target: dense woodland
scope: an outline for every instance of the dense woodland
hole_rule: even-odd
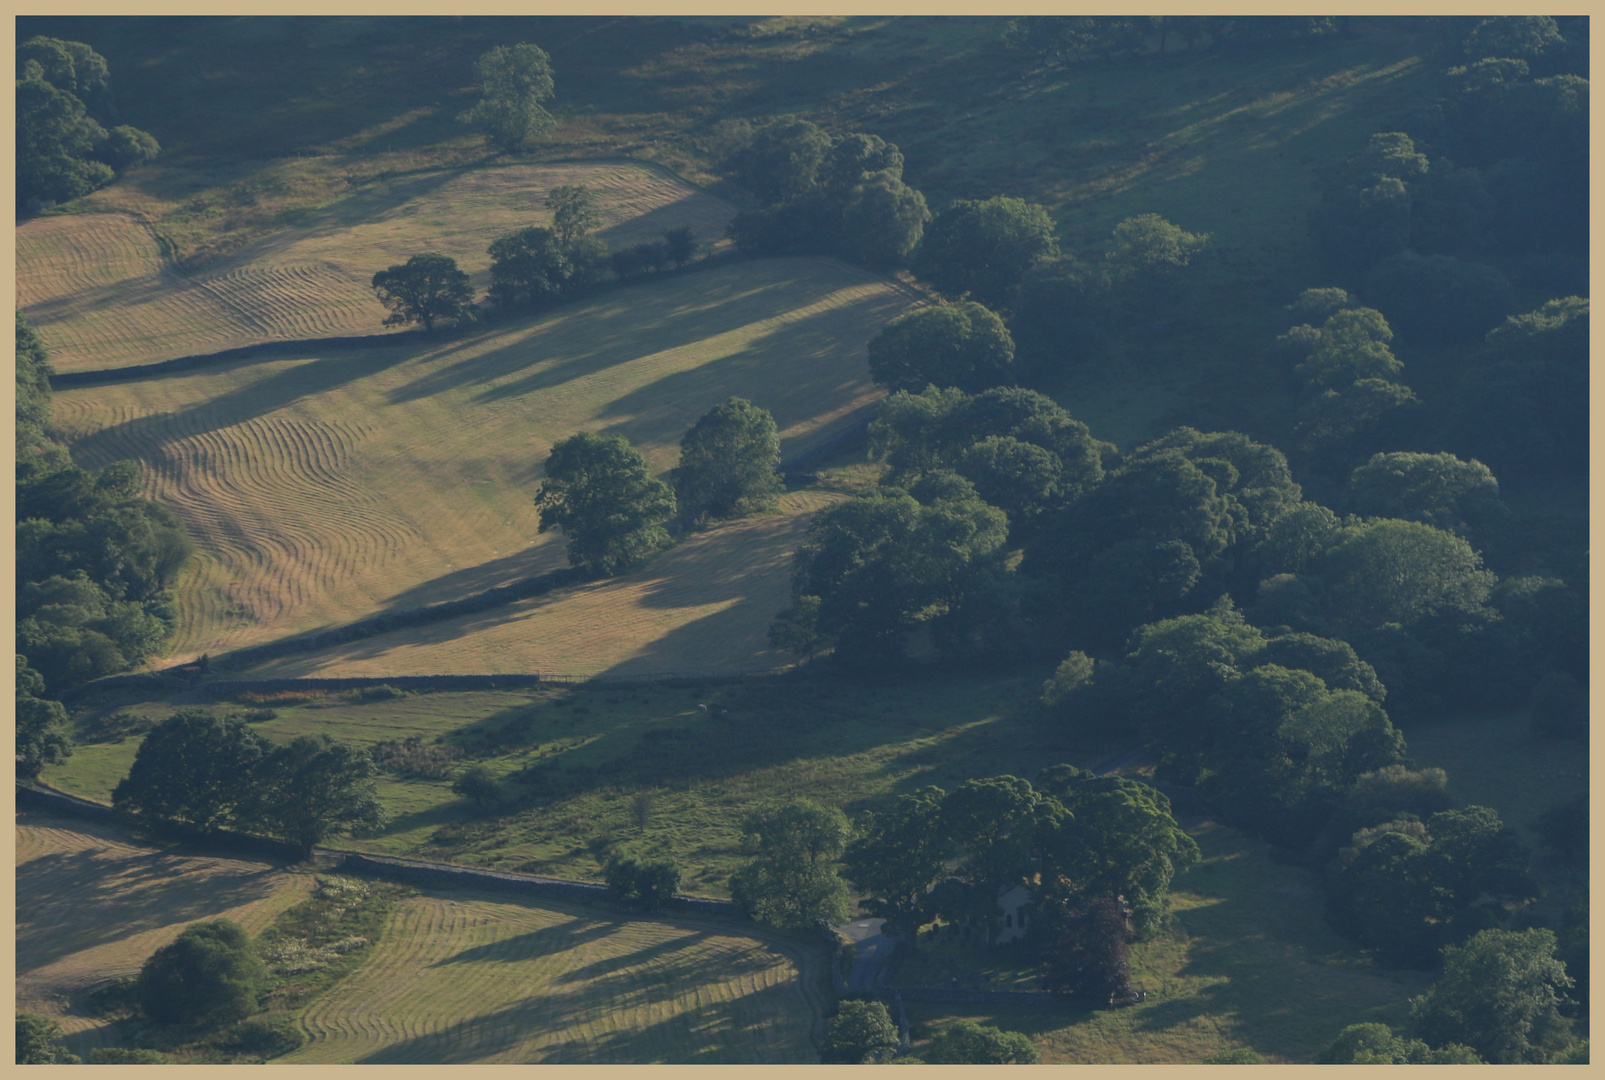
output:
[[[887,391],[868,430],[874,485],[816,514],[793,561],[792,600],[769,634],[819,676],[859,681],[930,665],[976,673],[1048,668],[1039,721],[1129,747],[1157,764],[1153,784],[1061,765],[901,794],[856,817],[807,799],[765,803],[745,820],[746,862],[729,891],[755,920],[798,931],[853,915],[852,895],[911,944],[931,925],[987,942],[999,931],[996,895],[1020,883],[1034,890],[1027,949],[1052,990],[1107,1002],[1130,997],[1129,947],[1166,927],[1170,881],[1199,858],[1163,789],[1319,873],[1328,921],[1383,964],[1436,972],[1406,1031],[1361,1024],[1336,1037],[1327,1060],[1370,1063],[1586,1061],[1571,1025],[1588,1007],[1586,807],[1561,803],[1545,817],[1545,881],[1523,839],[1491,809],[1456,800],[1451,776],[1411,760],[1410,728],[1479,709],[1529,710],[1534,738],[1587,747],[1588,562],[1575,536],[1514,524],[1503,491],[1586,477],[1588,437],[1587,20],[1516,17],[1421,20],[1438,73],[1433,98],[1377,124],[1358,153],[1330,162],[1306,223],[1319,273],[1288,285],[1285,328],[1257,342],[1265,395],[1290,407],[1264,429],[1196,415],[1142,445],[1116,447],[1080,418],[1066,386],[1091,368],[1140,364],[1146,341],[1193,317],[1214,238],[1151,212],[1123,218],[1100,243],[1072,250],[1048,208],[1003,192],[930,200],[897,144],[799,116],[722,122],[710,160],[747,201],[729,229],[738,257],[825,254],[899,276],[929,301],[886,325],[868,345],[869,373]],[[57,692],[158,656],[173,621],[169,592],[191,548],[174,516],[143,498],[132,462],[87,473],[49,435],[49,362],[40,340],[18,316],[18,776],[69,753]],[[536,498],[543,530],[562,529],[574,569],[598,577],[639,567],[692,528],[767,511],[781,491],[780,442],[769,412],[733,396],[691,427],[666,481],[622,437],[580,433],[553,446]],[[303,846],[378,821],[367,755],[324,742],[271,747],[239,721],[182,713],[151,732],[117,805],[199,827],[256,830]],[[553,191],[553,222],[498,238],[483,308],[451,258],[432,252],[375,274],[374,288],[400,325],[514,317],[655,273],[695,271],[699,239],[685,230],[609,252],[586,189]],[[37,37],[19,48],[19,120],[30,135],[19,161],[19,198],[70,198],[155,154],[154,139],[112,120],[105,62],[85,46]],[[1012,64],[1137,64],[1182,47],[1241,54],[1312,47],[1354,31],[1347,18],[1049,18],[1012,20],[997,47]],[[553,67],[542,49],[521,44],[484,53],[476,70],[482,99],[458,119],[510,154],[552,130]],[[681,882],[674,862],[621,851],[606,866],[618,902],[656,910]],[[880,1007],[847,1002],[832,1022],[827,1059],[871,1061],[890,1048]],[[1035,1051],[983,1028],[951,1030],[930,1061],[1030,1061]],[[514,781],[464,769],[454,789],[490,816],[528,801]]]

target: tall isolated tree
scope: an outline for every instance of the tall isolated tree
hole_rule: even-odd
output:
[[[542,106],[555,92],[549,55],[532,43],[496,46],[481,56],[475,66],[482,97],[476,105],[459,115],[458,121],[479,130],[501,151],[510,153],[521,150],[531,141],[554,128],[557,120]]]
[[[554,444],[535,501],[540,517],[541,533],[560,526],[569,539],[568,554],[572,566],[598,575],[613,575],[633,567],[671,543],[662,525],[677,511],[673,490],[652,475],[645,457],[621,437],[582,432]]]
[[[436,320],[470,321],[473,317],[474,290],[467,274],[459,269],[454,258],[436,253],[422,253],[411,257],[405,264],[394,265],[373,275],[372,285],[379,299],[392,313],[384,319],[384,325],[401,325],[422,322],[427,333],[432,333]]]
[[[601,218],[589,189],[582,185],[563,185],[551,189],[545,200],[545,205],[553,214],[552,231],[562,246],[570,247],[577,241],[592,232],[601,222]]]
[[[771,509],[785,485],[777,470],[781,446],[775,421],[769,412],[740,397],[731,397],[704,414],[682,439],[680,462],[671,475],[680,511],[693,516],[704,513],[713,518],[739,517]]]
[[[851,837],[851,827],[842,811],[800,797],[762,805],[746,818],[743,827],[743,846],[755,856],[731,876],[731,894],[736,903],[755,920],[788,929],[806,929],[821,921],[833,924],[842,922],[851,914],[847,887],[836,869]]]

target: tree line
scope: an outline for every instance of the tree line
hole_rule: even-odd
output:
[[[194,547],[178,517],[142,495],[143,479],[137,462],[121,460],[93,473],[77,466],[66,448],[49,435],[51,365],[43,342],[19,312],[16,316],[16,501],[17,597],[16,769],[19,779],[35,779],[44,765],[62,761],[70,752],[65,709],[56,698],[68,687],[140,666],[159,651],[172,634],[176,618],[170,591]]]

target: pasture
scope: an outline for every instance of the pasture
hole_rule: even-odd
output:
[[[280,1060],[287,1063],[454,1064],[483,1063],[798,1063],[814,1059],[810,1038],[823,1009],[818,958],[759,929],[676,920],[623,921],[559,903],[536,907],[477,892],[431,893],[400,901],[371,959],[315,1002],[302,1015],[309,1043]]]
[[[312,873],[251,861],[178,853],[133,843],[112,828],[27,812],[18,816],[16,827],[16,1009],[54,1016],[67,1034],[65,1044],[76,1053],[116,1042],[107,1021],[74,1012],[71,1002],[74,995],[110,979],[133,975],[152,952],[173,940],[192,922],[221,918],[236,921],[253,934],[261,933],[280,912],[307,898],[313,886]]]
[[[864,364],[867,340],[913,299],[889,280],[829,259],[775,259],[731,265],[615,290],[545,315],[414,346],[242,361],[155,379],[64,390],[55,397],[55,424],[87,468],[129,458],[142,463],[150,495],[183,517],[200,550],[178,586],[180,634],[169,644],[173,659],[220,652],[390,611],[453,599],[566,565],[562,536],[538,533],[532,497],[551,443],[583,429],[621,434],[663,472],[677,461],[679,439],[705,410],[734,394],[773,412],[788,455],[849,426],[879,395]],[[589,672],[634,659],[651,666],[653,644],[700,620],[716,623],[711,649],[739,664],[766,647],[763,636],[800,522],[782,517],[731,525],[696,538],[679,557],[694,569],[714,560],[722,573],[669,585],[654,576],[546,598],[537,623],[577,597],[576,612],[609,642],[601,660],[593,637],[572,639],[557,665]],[[507,638],[464,633],[444,667],[400,646],[408,671],[498,671]],[[700,645],[693,634],[668,649],[677,664]],[[525,670],[555,667],[525,648],[516,661]],[[738,633],[719,623],[748,596]],[[817,498],[789,500],[792,518],[816,508]],[[561,625],[541,633],[565,638]]]
[[[422,171],[345,187],[324,207],[295,213],[284,223],[191,273],[181,273],[163,251],[173,246],[150,223],[152,210],[123,189],[97,193],[81,203],[79,213],[26,220],[17,230],[18,305],[46,341],[57,371],[116,368],[276,340],[379,333],[386,313],[369,285],[374,272],[428,250],[452,256],[482,294],[489,284],[487,247],[498,237],[519,227],[550,224],[545,196],[556,185],[583,185],[592,191],[601,219],[597,234],[614,249],[654,238],[665,229],[690,226],[704,245],[720,245],[733,207],[656,167],[630,162],[583,162]]]

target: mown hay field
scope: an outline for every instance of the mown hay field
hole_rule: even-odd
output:
[[[379,333],[386,313],[370,287],[374,272],[429,250],[454,257],[482,292],[489,285],[489,243],[510,230],[551,221],[543,200],[554,186],[583,185],[592,191],[601,217],[598,235],[614,249],[655,238],[666,229],[690,226],[704,244],[719,244],[734,207],[656,167],[628,162],[583,162],[444,170],[371,181],[345,190],[325,208],[295,215],[295,224],[276,228],[191,274],[180,273],[165,257],[157,235],[139,215],[120,211],[119,191],[96,195],[82,204],[87,212],[30,219],[16,230],[18,306],[42,334],[58,371],[116,368],[276,340]]]
[[[106,386],[67,389],[55,395],[55,421],[81,463],[95,468],[126,457],[142,462],[150,494],[182,516],[201,550],[178,587],[180,626],[171,657],[216,653],[389,611],[450,600],[567,564],[561,535],[540,533],[532,499],[551,443],[584,429],[621,434],[662,473],[678,461],[678,440],[704,411],[734,394],[774,413],[787,455],[848,427],[880,395],[866,373],[867,339],[914,300],[889,280],[829,259],[776,259],[739,263],[612,291],[547,315],[419,346],[229,362],[216,368]],[[737,595],[774,594],[799,524],[761,519],[686,545],[691,564],[717,550],[723,573],[673,588],[645,585],[624,607],[651,614],[621,623],[607,612],[592,623],[619,635],[607,663],[625,661],[675,629],[725,610]],[[409,657],[410,671],[490,672],[506,643],[493,637],[458,646],[448,668]],[[744,629],[744,643],[718,646],[733,657],[765,647]],[[748,588],[739,561],[749,557],[769,578]],[[581,591],[579,609],[591,613],[597,590]],[[792,500],[791,514],[805,514],[814,504]],[[584,658],[573,652],[558,659],[571,668]],[[602,593],[628,594],[628,583]]]
[[[682,921],[621,921],[568,905],[535,906],[470,892],[430,893],[400,902],[371,960],[307,1009],[302,1023],[311,1041],[281,1061],[288,1063],[712,1063],[775,1064],[813,1061],[810,1036],[821,1015],[819,959],[761,931]]]
[[[135,974],[145,959],[194,922],[222,918],[233,920],[255,935],[270,925],[277,914],[308,897],[313,876],[262,862],[177,853],[133,843],[116,831],[85,822],[29,813],[18,815],[16,830],[16,1008],[56,1017],[67,1034],[66,1044],[76,1052],[107,1043],[107,1021],[74,1012],[70,1001],[75,994],[107,980]]]

